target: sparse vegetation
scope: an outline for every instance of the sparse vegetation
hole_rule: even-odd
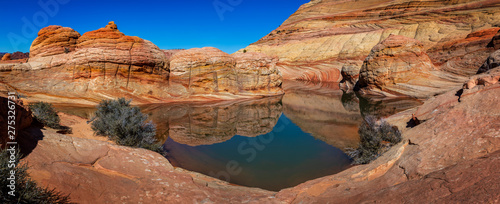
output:
[[[130,104],[131,100],[127,100],[123,98],[116,100],[103,100],[98,106],[91,126],[97,135],[106,136],[120,145],[143,148],[159,152],[161,152],[161,145],[157,144],[157,141],[155,137],[156,131],[156,126],[151,121],[146,123],[147,115],[143,114],[138,107],[131,107]]]
[[[385,121],[377,122],[376,118],[372,116],[368,116],[365,120],[360,126],[359,130],[360,140],[360,144],[358,148],[349,152],[349,156],[353,159],[353,164],[365,164],[369,163],[377,158],[385,152],[392,146],[402,141],[402,137],[400,132],[396,127],[391,125]]]
[[[11,155],[7,149],[5,149],[0,151],[0,172],[1,176],[0,187],[0,203],[60,203],[62,204],[67,203],[71,203],[68,195],[61,194],[54,189],[43,188],[38,186],[37,183],[30,178],[27,172],[28,168],[26,164],[21,165],[20,166],[18,162],[20,157],[19,154],[15,154],[16,167],[12,168],[9,167],[10,161],[10,157]],[[11,176],[10,171],[15,170],[15,182],[16,180],[15,189],[15,196],[8,195],[8,193],[11,189],[7,186],[10,185],[10,180],[6,179]]]
[[[29,106],[36,120],[44,125],[52,128],[57,129],[61,127],[59,123],[60,123],[60,119],[55,109],[52,105],[52,104],[44,102],[37,102],[35,103],[29,105]]]
[[[246,53],[248,51],[245,49],[244,48],[243,53]]]

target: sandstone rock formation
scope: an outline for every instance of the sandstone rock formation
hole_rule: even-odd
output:
[[[362,65],[354,63],[350,63],[342,66],[341,73],[342,79],[340,82],[340,86],[342,90],[352,90],[355,86],[358,81],[359,76],[360,72],[361,66]]]
[[[247,52],[245,53],[240,53],[232,55],[236,61],[235,69],[238,77],[237,82],[237,86],[239,91],[246,92],[251,92],[257,90],[265,90],[273,92],[281,92],[282,77],[279,71],[276,66],[278,59],[274,57],[270,57],[262,53]]]
[[[262,54],[258,54],[257,64],[248,63],[237,67],[235,58],[215,48],[209,48],[169,51],[163,51],[151,42],[137,37],[127,36],[119,31],[117,25],[111,21],[106,27],[85,33],[81,35],[72,29],[59,26],[50,26],[42,29],[32,45],[31,50],[31,57],[28,63],[20,64],[0,64],[0,76],[3,82],[22,91],[27,95],[34,98],[57,102],[65,102],[69,101],[78,103],[93,104],[103,99],[121,97],[132,98],[135,104],[183,101],[220,100],[243,98],[251,98],[278,95],[283,93],[281,86],[281,75],[275,67],[276,62]],[[253,82],[254,73],[258,75],[258,82]],[[253,72],[247,70],[258,70]]]
[[[280,61],[278,67],[282,72],[285,79],[337,82],[341,80],[340,72],[343,65],[351,63],[360,63],[369,55],[372,48],[392,34],[413,38],[421,42],[423,51],[428,53],[433,64],[446,73],[462,76],[469,76],[475,73],[477,68],[494,49],[497,40],[492,40],[498,28],[500,17],[500,5],[499,1],[483,0],[443,1],[412,1],[408,0],[388,1],[372,1],[368,0],[354,1],[320,0],[304,4],[279,27],[258,41],[239,51],[258,52],[279,56]],[[459,82],[463,78],[457,79],[453,76],[445,78],[450,81]]]
[[[24,59],[30,58],[29,57],[29,52],[25,53],[17,51],[13,53],[12,52],[11,59],[15,60]]]
[[[7,61],[11,60],[11,54],[9,53],[7,53],[3,55],[1,59],[3,61]]]
[[[495,51],[494,47],[497,42],[492,39],[499,34],[500,28],[496,27],[496,28],[485,29],[472,32],[462,39],[451,40],[449,41],[439,42],[427,51],[428,54],[434,64],[440,68],[444,72],[460,76],[470,76],[476,74],[478,68],[491,53]]]
[[[500,66],[500,49],[490,54],[490,55],[479,69],[476,74],[480,74],[488,71],[489,70],[496,68]]]
[[[137,37],[127,36],[119,31],[116,24],[110,22],[106,27],[85,33],[78,39],[78,48],[73,55],[71,60],[68,62],[69,66],[73,65],[73,71],[75,74],[74,78],[85,77],[92,77],[92,74],[97,75],[106,75],[111,76],[119,72],[122,74],[128,74],[128,81],[131,76],[138,75],[142,72],[161,75],[168,75],[168,70],[163,70],[166,68],[165,61],[165,55],[158,47],[149,41]]]
[[[235,61],[230,55],[216,48],[208,47],[204,48],[195,48],[179,52],[172,56],[170,63],[171,77],[171,82],[179,82],[186,88],[186,92],[191,92],[192,94],[207,93],[225,92],[236,93],[235,85],[236,79],[236,73],[234,69]]]
[[[69,27],[65,27],[52,25],[41,29],[38,33],[38,37],[34,40],[30,48],[30,56],[31,58],[52,56],[53,55],[68,53],[75,50],[77,46],[77,41],[80,36],[80,34]]]
[[[359,76],[358,86],[361,87],[363,93],[375,95],[390,96],[404,95],[420,97],[426,97],[431,92],[430,88],[434,88],[439,91],[442,87],[439,79],[431,74],[431,71],[435,70],[434,66],[423,48],[423,44],[414,39],[398,35],[391,35],[380,43],[375,46],[363,63]],[[433,80],[437,82],[433,85]]]
[[[170,66],[171,73],[170,78],[171,83],[180,83],[185,88],[178,91],[190,94],[199,94],[204,93],[208,94],[219,93],[225,93],[247,95],[259,94],[268,95],[275,95],[283,93],[281,87],[282,78],[279,72],[275,67],[276,61],[264,54],[250,53],[241,54],[233,56],[223,52],[216,48],[208,47],[203,48],[196,48],[178,52],[171,57]]]

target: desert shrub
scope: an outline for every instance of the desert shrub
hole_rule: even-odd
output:
[[[52,105],[52,104],[44,102],[38,102],[28,105],[33,113],[35,119],[44,125],[55,129],[60,128],[60,119],[55,109]]]
[[[98,106],[91,126],[97,135],[106,136],[120,145],[149,149],[155,151],[160,151],[161,147],[157,142],[155,137],[156,131],[156,126],[151,121],[146,123],[147,115],[143,114],[138,107],[131,107],[130,104],[131,100],[127,100],[123,98],[116,100],[103,100]]]
[[[28,168],[26,164],[20,165],[18,163],[20,157],[17,153],[15,159],[17,165],[13,169],[8,166],[10,164],[9,161],[10,153],[5,149],[0,151],[0,175],[2,179],[0,181],[0,203],[67,203],[71,203],[68,195],[61,194],[54,189],[43,188],[38,186],[37,183],[30,178],[27,172]],[[10,171],[15,170],[15,182],[16,180],[15,197],[8,194],[11,189],[7,186],[10,184],[10,180],[6,180],[11,176]]]
[[[366,164],[374,160],[384,153],[392,146],[402,141],[402,137],[400,132],[396,127],[391,125],[385,121],[377,122],[376,118],[372,116],[368,116],[362,124],[361,124],[358,132],[360,136],[360,143],[358,148],[349,152],[349,156],[353,159],[353,163],[358,164]]]

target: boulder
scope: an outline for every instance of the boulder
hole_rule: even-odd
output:
[[[355,63],[349,63],[343,65],[341,70],[342,80],[340,81],[340,85],[341,89],[346,90],[352,90],[358,81],[360,71],[361,67],[359,64]]]
[[[9,53],[7,53],[3,55],[1,59],[1,61],[7,61],[11,60],[11,54]]]
[[[494,69],[500,66],[500,49],[490,54],[490,55],[476,73],[479,74],[486,72],[491,69]]]
[[[385,95],[405,95],[410,94],[401,89],[407,84],[412,85],[417,84],[423,80],[427,80],[431,75],[430,71],[434,69],[434,66],[423,48],[423,44],[417,40],[399,35],[390,35],[389,37],[374,47],[371,52],[365,60],[361,68],[359,76],[359,86],[366,91],[363,93],[369,93]]]

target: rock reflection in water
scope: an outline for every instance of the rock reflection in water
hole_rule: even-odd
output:
[[[285,81],[284,86],[285,94],[283,98],[284,114],[304,131],[310,133],[316,138],[322,140],[331,145],[343,150],[347,148],[356,148],[359,142],[358,127],[362,120],[359,110],[359,105],[355,96],[348,101],[342,99],[343,92],[339,89],[338,84],[325,83],[321,84],[311,84],[294,81]],[[344,107],[346,102],[350,103],[349,107]]]
[[[371,115],[378,117],[385,117],[390,116],[403,111],[409,109],[419,106],[424,103],[422,101],[412,98],[365,98],[359,96],[359,105],[361,114],[365,117]]]
[[[179,143],[192,146],[216,144],[229,140],[236,135],[252,137],[268,133],[273,129],[282,113],[281,96],[277,97],[269,97],[255,100],[237,101],[229,101],[213,103],[186,103],[142,106],[143,111],[149,113],[150,117],[157,124],[157,134],[164,143],[168,137]]]

